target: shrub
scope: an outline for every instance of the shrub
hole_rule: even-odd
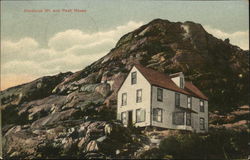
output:
[[[180,147],[180,142],[175,138],[177,137],[171,136],[167,138],[162,141],[161,141],[160,145],[160,149],[165,153],[163,154],[170,155],[177,155],[179,151]]]
[[[140,154],[140,159],[162,159],[163,156],[161,150],[157,148],[153,148],[149,150],[144,152],[141,156]],[[165,157],[165,159],[168,159],[168,157]]]
[[[244,131],[239,132],[228,130],[220,130],[216,129],[205,135],[202,135],[194,133],[186,134],[182,134],[174,136],[170,136],[163,140],[160,144],[160,149],[164,155],[172,155],[174,159],[220,159],[241,158],[245,158],[249,153],[247,143],[248,143],[249,133]]]

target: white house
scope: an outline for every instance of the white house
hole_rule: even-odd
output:
[[[196,87],[190,82],[186,81],[182,72],[170,75],[159,72],[152,69],[146,68],[138,64],[133,66],[128,75],[125,79],[118,91],[117,104],[117,117],[125,126],[134,125],[138,127],[143,127],[150,126],[169,129],[174,129],[187,130],[195,132],[204,132],[208,131],[208,98]]]

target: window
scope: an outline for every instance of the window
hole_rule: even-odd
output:
[[[138,89],[136,92],[136,101],[137,103],[142,102],[142,89]]]
[[[173,113],[173,124],[178,125],[184,125],[184,112],[177,112]]]
[[[200,100],[200,112],[204,112],[204,101],[202,100]]]
[[[158,108],[154,108],[153,111],[153,121],[160,122],[162,122],[162,109]]]
[[[186,113],[186,125],[191,126],[191,113]]]
[[[180,107],[180,94],[179,93],[175,93],[175,105],[176,107]]]
[[[137,109],[136,112],[136,122],[144,122],[145,120],[145,112],[146,114],[145,109]]]
[[[127,116],[126,112],[122,112],[121,115],[121,119],[123,124],[127,124]]]
[[[163,89],[159,88],[157,88],[157,101],[161,101],[162,103],[163,99]]]
[[[184,78],[182,77],[180,77],[180,88],[184,88]]]
[[[137,76],[136,72],[132,72],[131,75],[131,84],[136,84]]]
[[[127,105],[127,93],[122,93],[122,105],[121,103],[122,106]]]
[[[200,118],[200,130],[204,130],[205,128],[205,119],[204,118]]]
[[[187,106],[188,108],[192,108],[192,97],[188,96],[187,99]]]

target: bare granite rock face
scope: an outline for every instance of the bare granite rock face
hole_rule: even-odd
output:
[[[226,114],[220,113],[217,111],[213,112],[209,114],[209,122],[210,128],[223,128],[238,131],[245,131],[250,132],[249,126],[250,116],[250,109],[248,105],[244,105],[239,107],[235,110]]]
[[[90,153],[101,153],[105,157],[112,157],[116,155],[115,149],[122,149],[126,148],[126,152],[130,152],[133,153],[126,143],[136,146],[139,148],[140,144],[131,138],[131,134],[129,130],[121,126],[121,124],[116,122],[96,121],[95,122],[87,121],[86,122],[77,120],[68,120],[64,123],[60,123],[55,126],[51,126],[51,124],[44,124],[43,127],[35,128],[33,127],[21,130],[22,126],[12,128],[5,134],[4,138],[5,142],[4,149],[6,158],[27,158],[31,159],[36,158],[66,158],[70,155],[67,154],[74,154],[74,158],[84,158],[88,157]],[[107,125],[112,128],[112,132],[107,134],[104,129]]]

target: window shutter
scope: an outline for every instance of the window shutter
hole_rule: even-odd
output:
[[[128,112],[125,112],[126,118],[124,124],[127,125],[128,123]]]
[[[157,109],[153,108],[153,121],[156,121],[156,110]]]
[[[118,113],[117,115],[117,119],[120,120],[121,120],[121,113]]]
[[[175,117],[176,117],[174,112],[173,114],[172,112],[172,124],[176,124],[176,122]]]
[[[137,109],[136,112],[136,122],[140,122],[140,109]]]
[[[145,112],[146,114],[145,109],[144,109],[142,110],[141,111],[141,121],[145,121]]]

